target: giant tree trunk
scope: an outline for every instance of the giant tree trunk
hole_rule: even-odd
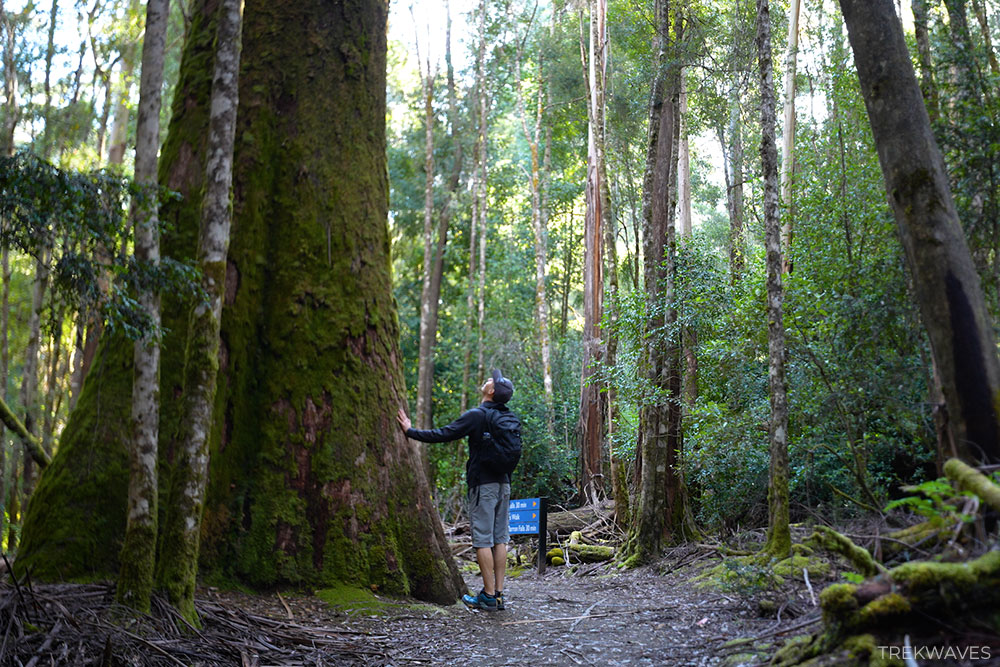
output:
[[[232,214],[230,203],[233,167],[233,152],[238,100],[238,83],[242,20],[242,0],[221,0],[210,113],[207,160],[198,253],[198,263],[202,276],[202,287],[209,301],[194,304],[188,325],[184,377],[183,411],[180,418],[177,462],[167,495],[168,502],[160,543],[157,576],[158,585],[167,591],[170,600],[191,623],[199,622],[193,605],[205,493],[208,481],[209,445],[219,366],[220,332]]]
[[[132,431],[127,519],[117,590],[117,601],[141,612],[149,612],[154,575],[158,512],[159,369],[160,359],[159,327],[161,323],[160,296],[155,286],[143,285],[138,288],[137,300],[151,330],[134,342],[134,367],[131,411]],[[136,261],[153,269],[160,265],[160,252],[157,185],[157,170],[159,139],[159,118],[165,54],[169,0],[148,0],[147,5],[136,138],[135,180],[144,197],[133,199],[130,214],[134,235]]]
[[[317,0],[250,0],[245,6],[236,152],[234,162],[234,215],[223,305],[219,380],[210,440],[210,474],[202,533],[200,564],[214,575],[262,587],[290,584],[317,588],[339,582],[451,604],[463,586],[451,558],[417,453],[394,423],[393,414],[404,402],[396,315],[391,293],[385,148],[385,3],[370,1],[349,6]],[[119,421],[127,412],[131,367],[107,334],[62,438],[60,450],[29,509],[19,565],[44,578],[108,576],[119,563],[114,548],[124,524],[125,450]],[[215,0],[198,0],[194,5],[168,141],[163,150],[161,181],[176,191],[198,192],[204,178],[207,113],[214,37]],[[162,394],[177,397],[183,391],[182,359],[166,355],[183,353],[187,309],[166,302]],[[172,227],[163,244],[166,255],[192,256],[198,229],[198,197],[166,208]],[[163,401],[164,466],[176,455],[172,437],[180,420],[176,401]]]
[[[960,459],[1000,463],[1000,424],[996,407],[1000,398],[1000,369],[993,330],[977,275],[956,212],[942,158],[934,138],[892,0],[840,0],[885,181],[921,311],[945,395],[951,432]]]
[[[769,423],[769,445],[770,461],[769,484],[769,518],[766,551],[779,559],[787,558],[790,554],[788,446],[787,433],[788,414],[784,366],[785,338],[783,322],[782,247],[782,234],[779,207],[777,152],[775,139],[776,117],[776,101],[771,62],[772,56],[771,46],[769,0],[757,0],[757,43],[761,90],[761,117],[762,137],[761,150],[764,184],[764,208],[767,275],[767,307],[769,362],[769,389],[771,412]]]

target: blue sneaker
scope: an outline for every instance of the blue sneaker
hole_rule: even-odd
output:
[[[474,596],[467,594],[463,595],[462,600],[465,605],[471,609],[480,609],[490,611],[497,611],[497,597],[486,594],[483,589],[478,595]]]

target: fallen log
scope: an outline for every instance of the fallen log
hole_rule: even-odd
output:
[[[875,561],[867,550],[857,545],[848,537],[826,526],[821,525],[814,527],[814,532],[805,540],[806,544],[811,544],[820,549],[843,556],[862,574],[869,577],[885,571],[884,567]]]

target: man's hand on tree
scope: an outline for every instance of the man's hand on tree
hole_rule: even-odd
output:
[[[404,432],[410,429],[412,424],[411,421],[406,414],[404,410],[400,408],[396,417],[399,424]]]

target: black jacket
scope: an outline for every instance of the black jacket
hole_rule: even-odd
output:
[[[467,484],[470,489],[481,484],[510,482],[510,476],[504,473],[496,473],[485,468],[480,464],[483,435],[486,429],[486,412],[481,408],[491,408],[501,411],[510,410],[505,404],[485,400],[480,406],[468,410],[452,423],[438,429],[422,430],[411,428],[405,432],[408,437],[424,442],[433,443],[452,441],[468,436],[469,456],[466,467],[467,473]]]

